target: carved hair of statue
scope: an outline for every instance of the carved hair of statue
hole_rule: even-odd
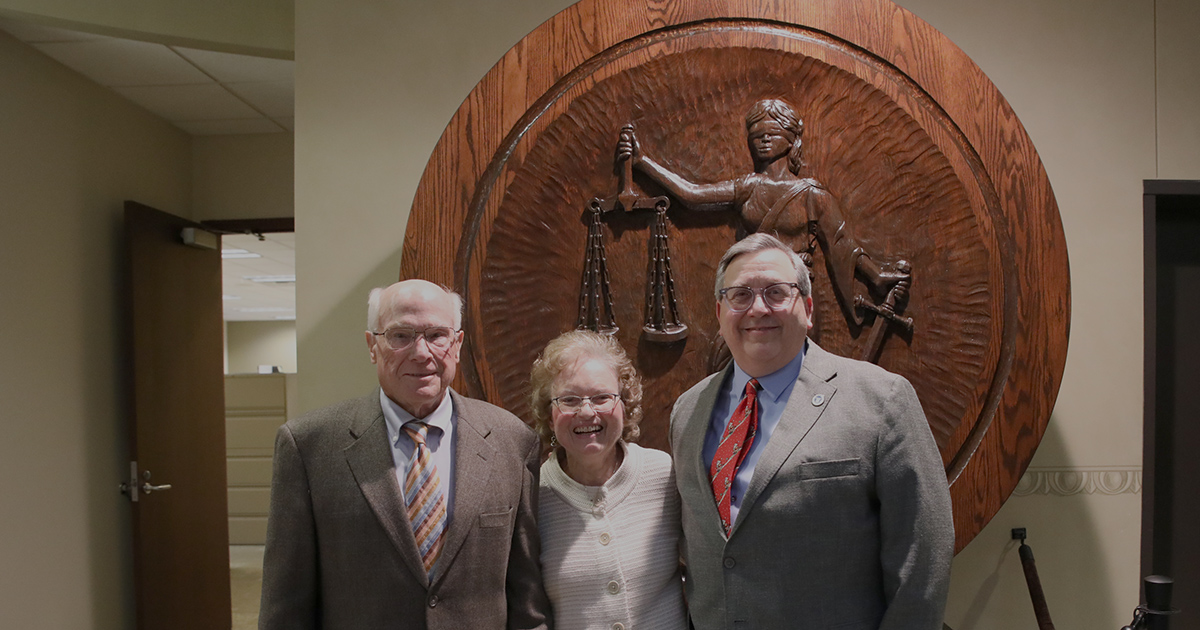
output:
[[[768,118],[777,123],[793,137],[791,149],[788,154],[788,169],[794,174],[798,174],[804,164],[802,160],[802,142],[803,122],[793,108],[784,101],[777,99],[765,99],[754,104],[746,115],[745,124],[747,131],[755,124]]]

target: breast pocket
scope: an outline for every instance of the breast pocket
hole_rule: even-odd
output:
[[[509,507],[501,511],[496,511],[480,514],[478,521],[479,529],[491,532],[504,529],[508,527],[512,521],[513,508]]]
[[[859,475],[861,461],[857,458],[807,462],[798,465],[794,471],[795,478],[799,480],[808,480],[829,479],[841,477],[853,477]]]

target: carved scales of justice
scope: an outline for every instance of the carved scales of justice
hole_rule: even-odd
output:
[[[627,212],[648,209],[656,211],[656,219],[651,229],[645,299],[645,313],[643,333],[647,340],[660,343],[669,343],[685,339],[689,328],[680,321],[670,256],[667,211],[671,204],[666,196],[650,197],[638,194],[633,188],[633,168],[631,160],[624,160],[619,171],[619,193],[614,197],[592,199],[589,203],[590,216],[583,274],[581,280],[579,310],[576,327],[612,335],[617,332],[604,243],[603,214],[620,208]],[[621,129],[622,136],[633,132],[633,125],[627,125]]]

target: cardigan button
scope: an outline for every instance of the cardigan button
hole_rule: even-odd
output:
[[[609,593],[615,595],[620,592],[620,585],[616,580],[608,582],[607,589]]]
[[[611,630],[625,630],[625,627],[623,623],[617,622],[611,626]]]
[[[599,535],[599,542],[603,545],[608,545],[611,539],[610,534],[606,532]]]

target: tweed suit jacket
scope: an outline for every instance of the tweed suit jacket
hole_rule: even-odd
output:
[[[916,395],[908,381],[877,366],[832,355],[809,341],[798,380],[757,465],[728,539],[722,531],[702,451],[717,393],[732,367],[709,377],[679,397],[672,414],[671,441],[682,504],[689,611],[696,630],[773,629],[838,629],[941,630],[955,538],[944,466]]]
[[[455,502],[437,571],[431,585],[418,552],[397,478],[377,389],[376,393],[316,411],[282,425],[277,434],[264,569],[259,630],[349,629],[358,630],[530,629],[548,627],[549,605],[541,583],[536,504],[540,452],[537,438],[517,417],[497,407],[450,392],[457,419],[455,453]]]

